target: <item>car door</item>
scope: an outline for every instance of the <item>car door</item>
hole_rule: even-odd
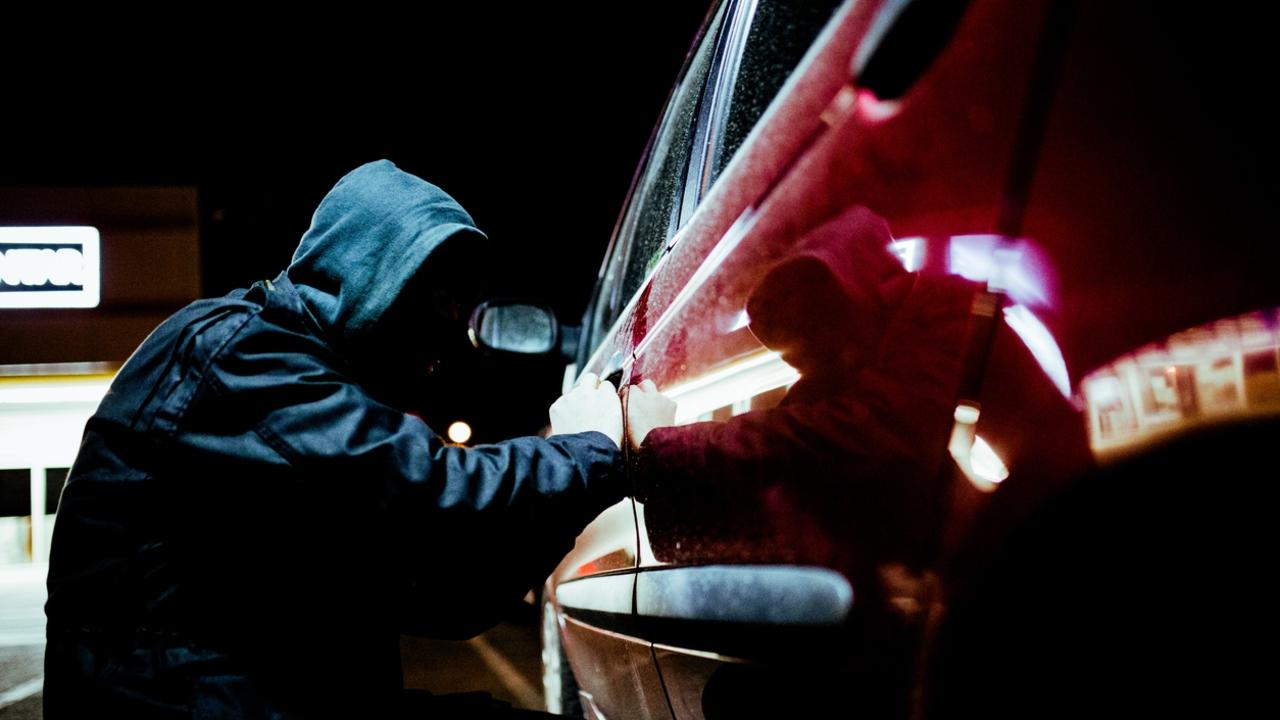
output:
[[[758,2],[714,3],[705,29],[651,143],[610,246],[584,324],[577,362],[565,379],[590,371],[622,384],[633,363],[636,334],[630,322],[644,303],[644,293],[709,187],[832,14],[837,2],[781,6],[787,13],[757,12]],[[635,551],[622,535],[622,506],[613,508],[589,527],[552,581],[568,656],[589,703],[608,716],[607,708],[626,708],[624,715],[656,715],[650,690],[660,688],[653,663],[649,675],[634,665],[644,653],[651,653],[651,643],[635,636],[633,605],[634,577],[626,572],[627,564],[635,562]],[[772,55],[752,55],[742,84],[734,88],[748,37],[774,39]],[[736,91],[735,103],[726,104]]]
[[[701,200],[664,252],[657,271],[623,321],[634,355],[626,382],[651,379],[679,402],[677,420],[688,428],[664,434],[668,458],[638,468],[638,513],[639,530],[635,633],[651,641],[674,716],[694,718],[823,706],[818,696],[839,688],[853,708],[896,717],[906,713],[917,652],[937,588],[935,569],[952,466],[946,451],[957,429],[957,402],[974,389],[1003,295],[993,267],[1005,261],[1014,272],[1036,255],[1003,225],[1026,116],[1046,7],[1040,4],[974,3],[846,3],[737,152],[717,154],[732,127],[736,83],[755,78],[741,68],[764,46],[744,43],[725,101],[710,114],[703,160],[685,193]],[[878,243],[893,250],[913,274],[910,291],[878,286],[904,282],[890,272],[859,276],[884,258],[870,250]],[[980,439],[961,435],[955,454],[968,458]],[[788,346],[786,328],[818,342]],[[784,14],[786,6],[761,1],[751,10]],[[854,357],[900,357],[896,368]],[[831,269],[844,263],[853,283]]]
[[[566,659],[571,666],[588,716],[666,718],[671,717],[649,641],[636,637],[632,628],[637,540],[633,500],[628,499],[607,510],[584,530],[575,547],[551,577],[548,588]],[[567,383],[587,370],[620,385],[631,355],[627,336],[616,331],[638,289],[644,285],[680,223],[686,176],[699,120],[699,110],[709,74],[713,68],[725,19],[733,2],[714,5],[651,140],[608,251],[584,320],[577,362],[566,374]]]
[[[1019,367],[1038,364],[998,344],[992,354],[978,429],[1008,465],[1009,477],[976,522],[966,558],[967,587],[953,598],[932,672],[937,700],[928,717],[1071,717],[1103,712],[1113,716],[1241,716],[1269,701],[1268,666],[1253,649],[1272,646],[1280,633],[1268,604],[1255,605],[1237,583],[1273,563],[1276,554],[1274,456],[1280,410],[1274,193],[1271,181],[1280,151],[1264,92],[1276,74],[1268,23],[1243,5],[1225,13],[1196,8],[1088,1],[1059,4],[1051,38],[1062,59],[1036,90],[1046,97],[1034,161],[1021,175],[1020,236],[1036,242],[1054,265],[1058,288],[1054,312],[1042,318],[1059,348],[1057,374],[1073,391],[1071,406],[1031,383]]]

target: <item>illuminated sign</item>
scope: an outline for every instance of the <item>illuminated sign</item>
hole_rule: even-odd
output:
[[[1120,454],[1201,426],[1244,418],[1280,415],[1280,309],[1272,308],[1218,321],[1179,332],[1159,342],[1149,344],[1092,372],[1080,382],[1086,407],[1091,446],[1098,457]]]
[[[91,308],[98,306],[100,295],[100,273],[99,234],[96,228],[84,226],[72,227],[0,227],[0,308]]]

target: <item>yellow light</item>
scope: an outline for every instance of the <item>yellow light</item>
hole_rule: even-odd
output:
[[[111,374],[93,374],[81,376],[64,375],[45,377],[32,376],[10,377],[0,377],[0,406],[12,405],[39,406],[62,403],[86,403],[96,406],[105,395],[113,377]]]
[[[462,421],[457,421],[448,426],[447,434],[450,440],[461,445],[471,439],[472,429],[468,424]]]

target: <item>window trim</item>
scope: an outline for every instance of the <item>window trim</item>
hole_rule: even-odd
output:
[[[706,42],[715,43],[707,75],[707,81],[699,95],[692,134],[695,142],[702,132],[704,97],[718,71],[722,42],[728,23],[737,19],[735,13],[744,0],[723,0],[712,4],[697,35],[692,42],[676,81],[672,86],[633,178],[608,246],[583,321],[586,331],[580,342],[579,372],[593,359],[604,340],[613,335],[633,298],[621,298],[620,292],[625,283],[625,272],[621,273],[606,288],[610,268],[619,256],[623,262],[629,262],[634,243],[638,195],[653,171],[658,141],[669,129],[674,117],[672,110],[689,75],[696,57]],[[680,185],[684,186],[674,198],[673,221],[658,259],[639,284],[635,295],[650,283],[679,228],[683,226],[685,193],[687,189],[691,157],[687,155],[681,171]],[[608,329],[597,334],[594,319],[603,301],[610,310],[616,307],[616,314]],[[712,38],[707,36],[722,8],[726,15]],[[691,146],[690,154],[697,149]]]
[[[730,16],[722,27],[718,43],[700,103],[696,129],[685,177],[685,187],[682,197],[678,228],[682,228],[696,211],[709,188],[710,160],[723,132],[726,102],[736,84],[737,76],[759,0],[731,0]],[[674,247],[678,233],[673,233],[668,239],[665,253]]]

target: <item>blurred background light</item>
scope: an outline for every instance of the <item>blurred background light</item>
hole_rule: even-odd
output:
[[[466,422],[460,421],[455,421],[447,428],[447,435],[451,441],[460,444],[466,443],[472,437],[472,429]]]

